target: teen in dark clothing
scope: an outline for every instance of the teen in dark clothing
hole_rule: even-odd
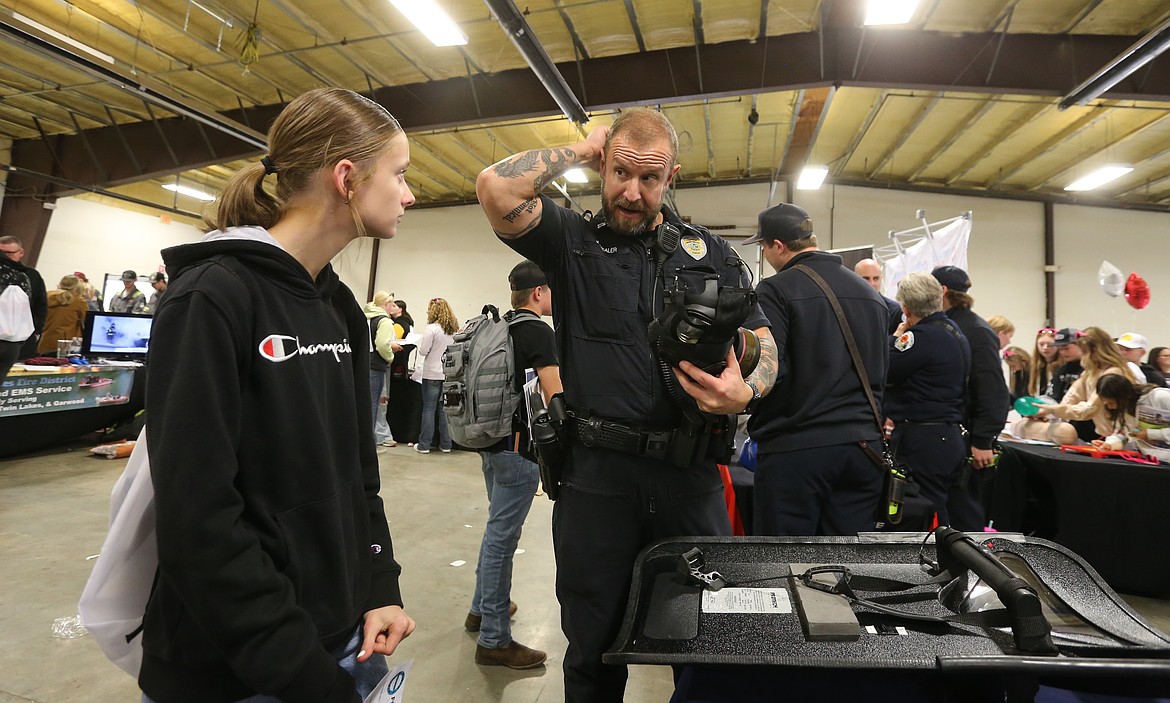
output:
[[[514,555],[540,479],[540,466],[522,454],[529,441],[529,411],[522,392],[527,370],[532,370],[538,378],[545,405],[562,390],[553,329],[538,318],[552,314],[552,295],[545,276],[534,262],[526,260],[514,267],[509,276],[513,310],[506,315],[513,352],[513,389],[521,398],[513,418],[511,435],[490,447],[480,450],[489,506],[489,514],[478,558],[475,589],[465,627],[469,631],[478,633],[475,662],[482,665],[497,665],[517,669],[534,668],[546,660],[545,652],[529,648],[512,639],[510,630],[512,569]]]
[[[356,300],[327,263],[352,239],[366,235],[389,239],[413,197],[403,178],[410,154],[404,132],[386,109],[350,91],[320,88],[293,100],[272,125],[269,156],[241,170],[225,188],[216,218],[219,228],[200,242],[163,251],[172,282],[154,320],[147,397],[150,406],[149,449],[156,504],[159,563],[157,582],[144,618],[143,661],[139,679],[145,701],[202,703],[253,700],[360,702],[388,670],[382,655],[390,654],[415,625],[403,611],[391,541],[381,498],[368,395],[368,326]],[[276,174],[276,200],[260,188],[263,178]]]

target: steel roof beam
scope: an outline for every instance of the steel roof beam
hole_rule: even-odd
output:
[[[970,52],[980,52],[992,34],[953,36],[927,32],[901,32],[866,42],[873,52],[855,79],[847,76],[861,31],[829,28],[825,32],[825,71],[823,79],[817,32],[772,37],[766,42],[735,42],[701,45],[702,65],[678,60],[678,51],[692,52],[692,47],[584,60],[580,62],[593,112],[634,104],[654,104],[829,86],[894,87],[959,92],[1061,95],[1080,78],[1073,66],[1097,66],[1132,43],[1132,37],[1078,35],[1075,39],[1064,36],[1008,34],[999,59],[1017,70],[997,72],[990,86],[984,84],[991,56],[972,61]],[[376,89],[374,98],[389,108],[409,131],[437,129],[559,114],[558,107],[529,69],[521,69]],[[239,109],[215,113],[186,106],[169,97],[157,103],[222,131],[209,136],[222,160],[249,158],[259,153],[264,142],[242,124]],[[125,137],[142,159],[142,174],[119,153],[103,160],[109,171],[109,184],[128,182],[145,175],[174,172],[175,163],[159,163],[159,139],[139,124],[121,124]],[[1161,56],[1140,90],[1123,83],[1130,92],[1115,96],[1170,102],[1170,61]],[[70,168],[69,180],[97,184],[94,172],[86,176],[72,172],[85,157],[71,162],[70,155],[84,149],[78,137],[58,136],[59,153]],[[45,173],[43,149],[30,149],[26,139],[13,142],[14,162]],[[159,120],[174,144],[201,141],[195,129],[183,118]],[[247,122],[259,129],[269,124],[283,105],[249,108]],[[206,147],[188,153],[181,148],[180,167],[187,169],[206,162]],[[141,98],[143,87],[107,74],[104,79]],[[116,134],[89,140],[101,156],[104,144],[117,143]],[[470,84],[474,83],[482,112],[476,110]],[[705,93],[699,89],[698,71],[703,71]],[[673,69],[674,82],[660,80]]]
[[[640,52],[646,52],[647,50],[644,40],[641,33],[640,28],[635,9],[631,0],[624,0],[624,3],[630,23],[639,51]],[[762,0],[766,3],[769,0]]]

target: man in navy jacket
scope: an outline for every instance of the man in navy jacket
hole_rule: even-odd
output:
[[[761,281],[757,289],[759,302],[771,325],[779,355],[777,383],[772,393],[762,400],[749,423],[749,435],[759,443],[753,511],[754,532],[758,535],[850,535],[873,528],[884,476],[858,442],[879,442],[881,433],[828,299],[820,287],[796,266],[810,267],[826,281],[839,300],[856,341],[872,392],[880,405],[887,368],[889,312],[883,299],[871,286],[843,265],[839,256],[819,251],[811,220],[803,209],[791,204],[779,204],[759,214],[759,232],[744,243],[761,243],[764,258],[778,273]]]

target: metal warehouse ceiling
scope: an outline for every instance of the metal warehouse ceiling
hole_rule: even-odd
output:
[[[41,201],[86,192],[139,209],[151,203],[180,214],[200,213],[201,202],[159,188],[176,180],[214,193],[241,164],[260,157],[267,125],[291,97],[316,86],[343,86],[372,96],[397,115],[412,138],[411,184],[421,204],[440,205],[473,201],[475,173],[508,153],[577,140],[594,125],[610,123],[618,108],[638,103],[662,108],[680,132],[682,168],[678,186],[792,178],[806,163],[829,166],[828,182],[1069,200],[1063,186],[1105,161],[1133,164],[1133,172],[1078,201],[1170,210],[1170,59],[1160,57],[1087,106],[1058,110],[1061,97],[1170,17],[1170,1],[1156,0],[921,0],[911,25],[862,28],[863,1],[846,0],[516,0],[516,5],[590,120],[581,128],[563,115],[483,0],[439,0],[470,38],[467,46],[437,48],[385,0],[0,0],[0,147],[9,140],[8,180],[0,227],[42,218]]]

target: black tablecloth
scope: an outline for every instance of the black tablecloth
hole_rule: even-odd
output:
[[[1163,521],[1170,505],[1170,467],[1141,465],[1115,459],[1098,459],[1060,451],[1054,447],[1005,443],[998,467],[992,513],[995,529],[1017,531],[1055,541],[1082,556],[1117,592],[1163,598],[1170,598],[1170,555],[1162,540],[1166,527]]]

